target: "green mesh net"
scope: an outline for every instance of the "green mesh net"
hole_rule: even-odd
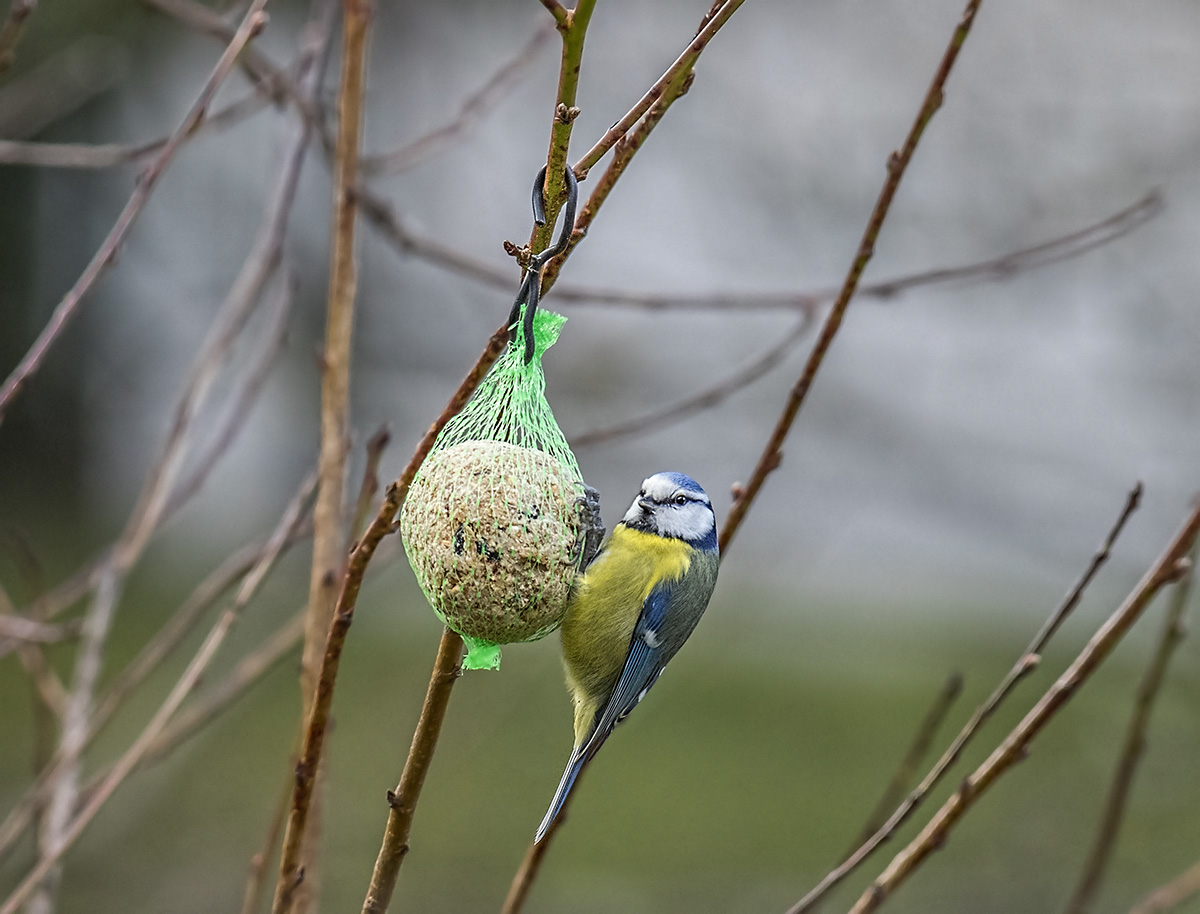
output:
[[[414,479],[401,514],[401,536],[416,578],[438,616],[463,638],[468,649],[463,669],[498,669],[501,644],[535,640],[553,631],[561,621],[578,564],[583,533],[581,472],[547,403],[541,357],[557,338],[565,317],[537,310],[533,319],[534,355],[526,365],[524,341],[511,342],[462,411],[445,426]]]

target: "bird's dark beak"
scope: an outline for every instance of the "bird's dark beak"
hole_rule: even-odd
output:
[[[646,497],[641,497],[637,499],[637,504],[641,507],[644,512],[649,513],[653,512],[654,505],[653,501]]]

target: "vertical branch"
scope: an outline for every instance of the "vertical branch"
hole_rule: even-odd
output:
[[[1193,582],[1196,551],[1193,547],[1188,570],[1175,587],[1157,647],[1138,689],[1134,708],[1096,838],[1075,891],[1066,909],[1067,914],[1083,914],[1091,908],[1099,889],[1119,833],[1136,769],[1145,748],[1145,737],[1151,711],[1164,679],[1172,654],[1184,636],[1183,620]]]
[[[573,123],[579,112],[576,103],[586,32],[597,0],[580,0],[574,9],[567,10],[556,2],[543,0],[555,19],[562,38],[562,51],[556,103],[547,157],[547,169],[544,188],[547,218],[545,225],[535,226],[530,241],[530,250],[535,253],[545,249],[553,236],[555,217],[566,196],[565,171]]]
[[[396,790],[387,792],[389,814],[383,839],[362,909],[363,914],[383,914],[389,906],[400,868],[409,848],[408,841],[417,802],[430,765],[445,715],[451,690],[461,674],[463,642],[457,632],[444,628],[424,702],[406,762]]]
[[[942,103],[945,84],[972,26],[982,0],[968,0],[960,21],[955,29],[913,124],[901,149],[890,154],[887,165],[887,176],[846,277],[800,377],[792,389],[779,420],[748,482],[734,487],[734,500],[722,529],[720,547],[723,555],[733,540],[744,517],[768,476],[782,461],[782,446],[829,348],[866,267],[873,255],[875,244],[902,177],[928,124]]]
[[[354,244],[358,204],[353,189],[356,185],[363,116],[367,36],[371,13],[369,0],[344,0],[342,66],[338,118],[339,127],[335,150],[332,256],[325,337],[322,353],[321,432],[310,585],[300,679],[304,721],[308,717],[325,641],[345,565],[344,501],[349,440],[349,405],[351,354],[357,279]],[[314,811],[302,840],[306,850],[308,878],[299,895],[299,910],[309,910],[314,891],[320,823],[318,794]]]

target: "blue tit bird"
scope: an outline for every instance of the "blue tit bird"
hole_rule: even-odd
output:
[[[616,724],[623,720],[646,694],[696,626],[708,604],[716,582],[719,557],[715,518],[708,495],[695,481],[682,473],[666,472],[648,477],[627,512],[575,584],[561,628],[566,680],[574,705],[574,747],[550,807],[536,834],[535,843],[540,842],[559,813],[582,768],[593,758]]]

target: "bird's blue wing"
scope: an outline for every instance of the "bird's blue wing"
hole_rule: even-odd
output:
[[[572,753],[549,808],[536,833],[535,844],[541,842],[559,813],[580,772],[597,752],[616,724],[629,714],[658,678],[665,664],[660,636],[671,598],[670,584],[657,585],[644,603],[637,621],[623,668],[611,695],[598,714],[589,737],[581,746],[577,746]]]
[[[664,657],[662,633],[672,595],[671,583],[659,583],[644,602],[635,627],[622,671],[608,700],[598,715],[591,734],[579,753],[583,761],[590,759],[605,741],[615,725],[626,717],[651,688],[661,673],[668,658]]]

